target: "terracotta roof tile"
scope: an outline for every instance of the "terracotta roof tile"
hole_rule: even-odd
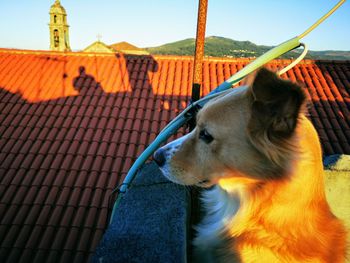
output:
[[[46,52],[29,52],[0,49],[0,212],[3,216],[0,221],[0,257],[2,262],[87,262],[99,241],[107,225],[109,212],[108,201],[112,189],[121,182],[134,160],[168,122],[186,107],[190,98],[193,60],[187,57],[165,57],[113,55],[94,56],[72,53],[61,54]],[[350,62],[313,61],[305,60],[282,77],[303,83],[310,100],[308,114],[319,134],[325,155],[340,153],[350,154]],[[230,59],[206,58],[203,63],[203,85],[202,94],[206,94],[250,61],[246,59]],[[289,64],[289,60],[278,60],[270,63],[269,67],[276,69]],[[172,139],[184,134],[183,128]]]
[[[69,231],[70,230],[66,227],[61,227],[60,225],[56,231],[54,238],[51,240],[52,244],[51,246],[51,250],[56,251],[61,251],[62,254],[62,252],[65,241],[66,238]],[[48,225],[50,226],[59,225],[56,223],[54,224]],[[56,254],[55,252],[54,254]],[[52,216],[51,217],[52,219]]]
[[[82,171],[79,172],[81,173],[77,173],[77,177],[75,179],[74,184],[73,182],[74,187],[81,188],[83,188],[85,185],[85,183],[87,179],[87,177],[89,173],[86,171],[82,170]]]

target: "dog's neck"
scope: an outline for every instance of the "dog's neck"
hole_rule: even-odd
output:
[[[201,200],[206,214],[200,224],[196,228],[197,232],[200,237],[199,239],[195,240],[196,245],[202,247],[214,247],[219,246],[222,241],[222,235],[225,231],[227,223],[231,221],[239,209],[240,205],[239,196],[235,193],[230,193],[223,189],[218,185],[217,185],[207,190],[203,191],[202,194]]]

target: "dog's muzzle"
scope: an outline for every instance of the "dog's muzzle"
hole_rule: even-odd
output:
[[[159,167],[163,167],[172,157],[179,149],[183,143],[188,137],[191,134],[187,134],[187,135],[181,137],[173,141],[158,149],[153,155],[154,160],[158,165]]]
[[[160,148],[153,154],[153,159],[159,167],[164,176],[169,180],[175,183],[183,185],[196,185],[202,187],[208,188],[214,186],[209,179],[205,179],[201,181],[197,181],[197,183],[195,179],[192,183],[187,183],[179,179],[178,174],[184,172],[178,167],[174,168],[171,164],[171,159],[181,147],[184,142],[188,139],[191,134],[186,135],[181,137],[176,140],[171,142]]]
[[[159,167],[162,167],[166,162],[165,150],[162,148],[159,149],[154,153],[153,158],[155,162],[156,162]]]

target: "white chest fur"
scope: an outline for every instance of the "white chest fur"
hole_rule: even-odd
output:
[[[202,195],[202,203],[204,207],[205,211],[205,215],[201,223],[196,227],[197,233],[197,237],[194,241],[194,245],[203,249],[208,248],[208,249],[218,247],[228,233],[228,229],[234,219],[236,213],[237,213],[240,203],[238,195],[233,194],[229,193],[218,186],[217,186],[212,189],[204,191]]]

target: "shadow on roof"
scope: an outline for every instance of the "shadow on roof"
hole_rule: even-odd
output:
[[[0,214],[4,215],[0,220],[0,254],[1,262],[34,262],[55,260],[55,262],[85,262],[94,250],[107,225],[109,210],[108,203],[111,192],[122,180],[136,158],[167,123],[172,118],[186,105],[189,98],[186,93],[173,95],[162,92],[155,93],[148,74],[157,74],[158,63],[150,57],[123,57],[109,59],[112,64],[117,60],[119,64],[104,65],[105,62],[93,62],[102,70],[106,69],[107,73],[98,73],[90,63],[74,64],[74,75],[72,69],[65,71],[61,68],[56,76],[52,76],[54,68],[48,68],[48,73],[44,73],[32,84],[30,72],[34,69],[26,69],[28,76],[16,75],[18,82],[9,82],[9,86],[0,86]],[[171,139],[185,134],[183,129]],[[16,86],[19,92],[11,92]],[[118,78],[111,84],[109,79]],[[122,59],[126,64],[120,65]],[[29,91],[24,87],[30,87]]]

